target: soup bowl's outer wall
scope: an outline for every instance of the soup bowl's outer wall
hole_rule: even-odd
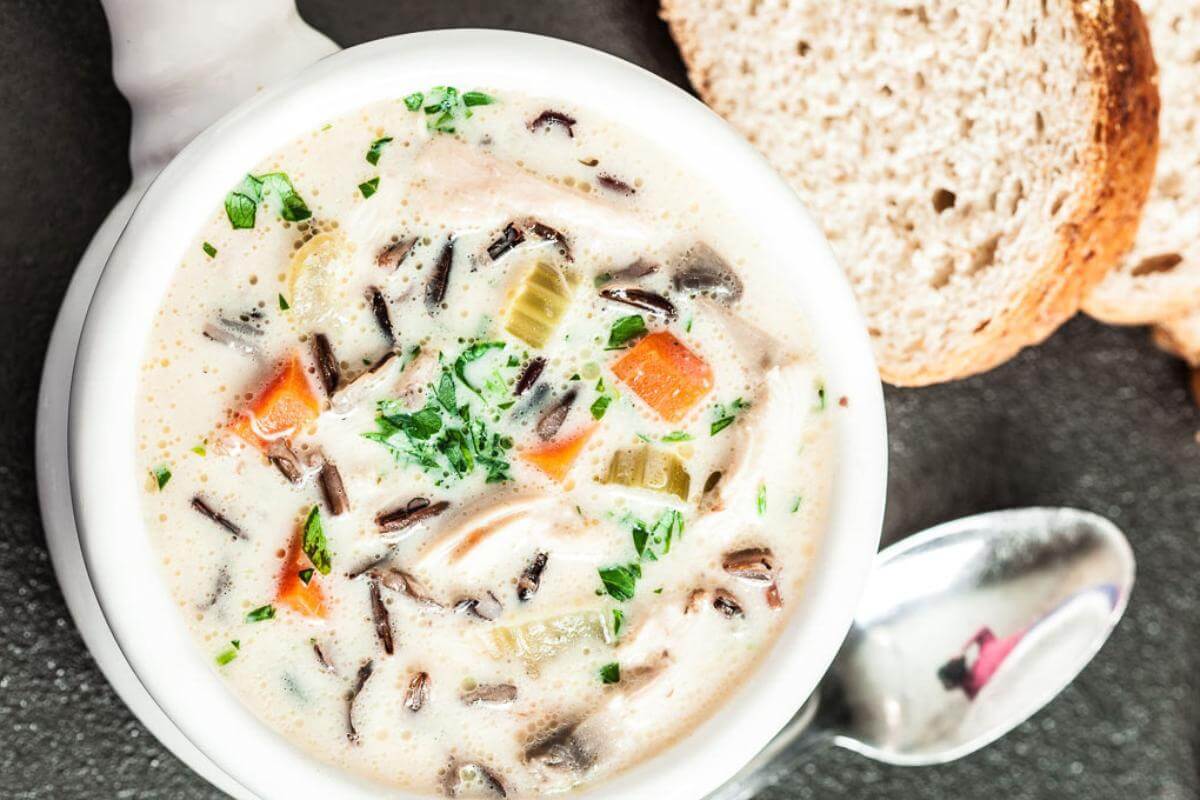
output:
[[[161,574],[161,560],[144,527],[140,509],[145,484],[135,458],[135,403],[144,351],[157,309],[186,247],[223,197],[247,170],[294,137],[378,99],[400,97],[415,89],[440,84],[517,90],[536,96],[573,98],[622,123],[694,169],[746,218],[781,280],[793,285],[824,365],[830,397],[848,396],[846,408],[834,406],[836,459],[828,523],[802,596],[792,599],[794,615],[766,658],[716,713],[661,753],[586,792],[584,796],[683,800],[703,797],[735,773],[789,720],[824,674],[848,628],[878,544],[886,479],[886,439],[881,390],[861,316],[822,235],[790,189],[752,148],[703,104],[650,73],[597,51],[543,37],[499,31],[459,30],[413,34],[374,42],[331,56],[289,81],[256,97],[213,125],[176,157],[152,184],[114,249],[89,310],[75,364],[68,433],[71,484],[82,549],[101,608],[125,656],[152,697],[199,749],[260,798],[335,797],[344,800],[379,797],[381,787],[307,756],[255,719],[226,688],[210,656],[196,646]],[[387,797],[406,798],[410,793],[387,789]]]

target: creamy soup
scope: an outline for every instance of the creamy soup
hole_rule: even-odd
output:
[[[806,264],[772,264],[758,247],[753,228],[754,198],[728,198],[706,165],[682,164],[593,111],[562,101],[438,87],[364,108],[285,144],[230,192],[189,245],[156,318],[141,377],[137,449],[146,473],[145,515],[175,597],[204,657],[257,717],[313,757],[390,786],[443,795],[528,797],[592,785],[674,744],[748,682],[794,607],[823,526],[831,463],[830,418],[848,400],[825,386],[786,274]]]

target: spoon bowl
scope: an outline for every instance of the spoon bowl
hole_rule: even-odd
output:
[[[776,779],[790,757],[826,741],[882,762],[899,765],[930,765],[956,760],[992,742],[1034,714],[1064,689],[1093,658],[1122,616],[1134,582],[1135,562],[1127,539],[1113,523],[1093,513],[1069,508],[1029,508],[980,514],[945,523],[910,537],[880,552],[851,630],[825,679],[801,712],[749,766],[712,798],[745,798]]]

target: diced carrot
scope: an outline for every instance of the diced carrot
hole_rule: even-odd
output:
[[[536,467],[556,482],[561,482],[569,473],[575,461],[595,430],[593,425],[563,440],[551,442],[536,449],[526,450],[520,454],[522,459]]]
[[[624,355],[612,368],[615,375],[645,402],[665,419],[672,422],[680,421],[713,387],[713,374],[708,364],[669,332],[656,332],[646,336]]]
[[[249,443],[264,450],[272,440],[288,439],[297,431],[317,418],[320,411],[320,402],[311,387],[303,364],[298,355],[293,355],[289,361],[256,398],[249,408],[240,412],[231,427],[233,432]]]
[[[324,594],[320,586],[320,576],[303,551],[301,545],[301,535],[297,534],[286,559],[278,586],[276,600],[303,616],[324,618],[326,614]],[[300,576],[303,571],[310,578],[306,584]]]

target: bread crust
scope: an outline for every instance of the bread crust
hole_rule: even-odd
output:
[[[1083,39],[1095,129],[1085,157],[1084,180],[1075,209],[1057,231],[1058,244],[1009,306],[934,362],[879,363],[882,379],[898,386],[921,386],[960,378],[986,371],[1015,356],[1024,347],[1041,342],[1078,311],[1085,296],[1133,244],[1139,218],[1153,179],[1158,147],[1159,96],[1154,79],[1156,69],[1146,22],[1134,0],[1073,0],[1073,14]],[[701,41],[686,23],[686,7],[690,0],[662,0],[661,14],[681,50],[691,81],[703,100],[713,106],[715,98],[701,68]]]

